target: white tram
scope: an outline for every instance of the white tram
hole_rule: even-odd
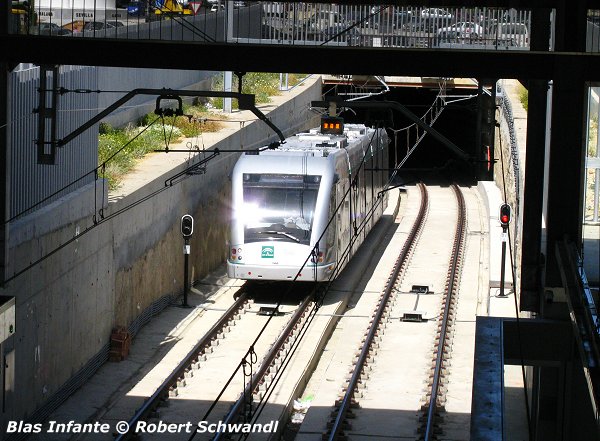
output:
[[[245,153],[239,159],[232,173],[232,202],[233,212],[231,238],[227,267],[229,277],[243,279],[276,280],[326,281],[344,267],[382,214],[387,204],[387,193],[379,193],[387,181],[388,155],[388,137],[384,129],[372,129],[360,124],[344,124],[340,117],[322,119],[320,128],[290,137],[275,150]],[[355,236],[355,242],[348,249],[351,239]],[[382,199],[372,211],[378,198]]]

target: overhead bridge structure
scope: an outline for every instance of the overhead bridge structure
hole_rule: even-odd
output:
[[[518,209],[521,220],[521,249],[516,286],[520,311],[527,319],[521,326],[513,321],[478,321],[473,401],[486,404],[473,407],[472,426],[486,420],[486,430],[472,430],[472,440],[503,440],[501,368],[521,357],[529,367],[529,395],[532,419],[530,440],[562,441],[600,437],[600,324],[597,295],[598,280],[588,280],[578,263],[583,253],[586,160],[587,146],[597,140],[587,132],[592,112],[592,88],[600,86],[600,11],[596,0],[482,0],[301,2],[237,2],[222,0],[223,8],[213,13],[204,2],[190,2],[191,13],[156,14],[150,2],[145,15],[131,15],[116,2],[80,0],[70,9],[53,9],[54,2],[5,2],[0,8],[0,162],[2,189],[0,193],[0,280],[7,280],[9,263],[10,197],[18,189],[10,188],[10,164],[19,152],[11,150],[10,127],[11,90],[9,86],[9,73],[21,63],[32,63],[50,69],[57,65],[105,66],[243,72],[285,72],[402,77],[476,79],[482,96],[501,78],[517,78],[528,90],[526,161]],[[477,107],[479,127],[475,161],[486,155],[486,125],[494,127],[493,109],[496,104],[481,96]],[[2,347],[3,364],[10,363],[18,344],[13,335]],[[526,346],[515,341],[517,333],[527,332]],[[19,288],[9,284],[3,289],[13,296]],[[93,23],[79,29],[77,21]],[[2,376],[7,391],[10,377]],[[450,142],[446,146],[461,155]],[[557,347],[547,343],[556,337]],[[25,415],[11,415],[16,421]]]

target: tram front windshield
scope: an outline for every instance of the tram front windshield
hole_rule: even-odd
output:
[[[309,245],[317,197],[321,177],[317,175],[256,174],[243,174],[243,197],[244,205],[241,215],[244,221],[244,243],[270,240],[294,242]]]

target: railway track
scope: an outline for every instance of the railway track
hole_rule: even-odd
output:
[[[202,435],[194,433],[199,422],[212,420],[227,423],[237,421],[237,417],[244,417],[253,398],[251,391],[268,381],[269,370],[288,349],[311,303],[308,295],[296,311],[286,316],[266,316],[250,314],[251,304],[246,291],[242,289],[239,296],[221,317],[185,357],[167,378],[128,421],[129,430],[117,436],[116,440],[121,441],[132,439],[140,440],[163,439],[187,439],[192,436],[198,439],[212,438],[212,432]],[[178,425],[177,434],[165,433],[155,429],[161,423]],[[264,342],[251,342],[266,320],[273,320],[271,326],[263,328]],[[237,363],[243,365],[232,374]],[[244,387],[245,382],[250,376],[252,381]],[[237,402],[228,412],[230,402]]]
[[[261,325],[259,316],[242,313],[248,309],[248,300],[244,292],[157,390],[128,422],[133,430],[140,421],[161,421],[171,424],[193,423],[192,430],[178,436],[159,434],[137,434],[137,439],[209,439],[214,440],[229,439],[226,433],[194,433],[196,423],[207,420],[230,424],[274,421],[279,424],[279,437],[291,412],[292,403],[310,381],[310,375],[326,352],[322,351],[328,341],[337,339],[334,330],[349,300],[352,289],[339,295],[341,301],[318,317],[310,295],[286,317],[261,317],[276,322],[261,331],[265,341],[258,345],[248,339]],[[377,381],[375,357],[381,357],[377,350],[389,337],[383,333],[391,320],[404,326],[421,326],[417,324],[395,320],[399,314],[395,305],[399,295],[404,295],[407,271],[415,255],[419,238],[426,233],[425,220],[430,217],[428,192],[424,185],[418,185],[421,203],[400,255],[396,258],[384,290],[377,295],[369,292],[368,287],[358,297],[362,299],[371,297],[376,305],[361,339],[362,344],[354,359],[347,386],[338,399],[324,437],[322,431],[317,434],[330,441],[360,434],[361,408],[356,406],[373,395],[371,385]],[[458,219],[454,241],[448,248],[452,263],[448,272],[444,294],[438,293],[442,312],[435,327],[439,329],[430,384],[419,423],[415,421],[413,430],[421,439],[434,440],[439,426],[436,422],[444,403],[443,373],[447,371],[448,345],[451,341],[452,316],[455,309],[455,289],[458,283],[466,219],[463,202],[458,202]],[[303,434],[301,425],[297,440],[314,439],[316,432],[308,430]],[[266,434],[253,435],[249,439],[275,439]],[[417,313],[405,313],[402,318],[416,320]],[[251,320],[243,319],[233,326],[233,319],[251,315]],[[131,439],[132,430],[116,440]],[[241,368],[232,375],[233,368],[241,359]],[[454,191],[460,201],[462,192],[455,186]],[[276,404],[270,403],[274,396],[279,400]],[[246,435],[241,434],[233,439],[244,439]],[[231,384],[227,391],[221,385]],[[288,432],[283,439],[291,439]],[[410,347],[406,353],[412,355]]]
[[[444,407],[447,376],[453,323],[456,311],[456,292],[458,285],[466,232],[466,211],[464,199],[459,188],[453,185],[452,191],[456,196],[455,207],[448,207],[448,190],[437,191],[433,205],[446,204],[441,218],[435,209],[427,210],[431,200],[424,186],[419,186],[421,203],[414,222],[362,337],[360,348],[355,354],[344,385],[328,415],[322,409],[325,400],[315,400],[298,430],[297,441],[312,439],[319,435],[324,439],[375,439],[393,437],[397,439],[420,439],[435,440],[440,432],[440,416]],[[456,224],[453,235],[442,229],[450,211],[455,212]],[[437,262],[446,261],[446,277],[433,278]],[[436,250],[427,249],[427,245],[436,234],[445,239],[446,245],[438,240]],[[422,343],[425,338],[434,340],[430,353]],[[426,308],[430,316],[416,311],[418,302]],[[415,284],[424,277],[436,279],[428,284]],[[424,392],[418,378],[423,378],[426,385]],[[420,245],[423,236],[427,239],[425,246]],[[414,302],[414,308],[406,308],[409,302]],[[417,343],[413,337],[418,333],[420,338]],[[432,360],[430,368],[426,368],[428,359]],[[411,371],[405,375],[402,370]]]
[[[204,421],[230,423],[249,422],[260,417],[284,423],[288,415],[280,409],[290,407],[293,398],[302,388],[341,314],[345,310],[348,296],[355,282],[336,283],[338,291],[331,295],[327,304],[319,305],[322,315],[316,318],[314,312],[317,308],[308,295],[300,305],[284,308],[287,316],[266,317],[247,313],[250,308],[246,293],[241,293],[237,300],[179,364],[171,374],[134,415],[128,418],[129,431],[117,437],[118,441],[135,438],[143,440],[164,439],[164,434],[141,433],[136,428],[139,422],[175,424],[182,425],[190,421],[194,432],[197,422]],[[167,439],[220,439],[224,434],[205,433],[191,433],[188,428],[184,434],[169,434]],[[287,354],[298,351],[300,361],[295,360],[289,370],[294,372],[291,376],[286,371],[284,381],[279,382],[281,374],[291,361]],[[273,395],[286,401],[283,406],[277,405],[263,412],[264,408]],[[377,233],[373,239],[375,245],[382,241],[383,233]],[[258,332],[265,320],[273,320],[272,325]],[[243,368],[231,373],[240,361],[245,359]],[[301,332],[305,334],[302,342],[297,338]],[[231,383],[226,392],[221,386]]]
[[[375,338],[383,332],[384,321],[389,317],[389,306],[401,272],[405,268],[411,252],[417,241],[419,233],[422,229],[428,206],[428,196],[426,188],[423,184],[419,184],[421,195],[421,204],[419,212],[408,237],[397,259],[385,289],[371,318],[370,326],[366,331],[361,349],[351,374],[342,399],[337,404],[337,408],[332,414],[331,428],[327,436],[327,440],[334,440],[343,434],[344,426],[348,427],[347,417],[351,405],[356,403],[355,396],[359,387],[359,383],[364,383],[366,379],[365,369],[368,364],[369,357],[373,357]]]
[[[160,406],[164,406],[166,399],[177,396],[179,388],[185,386],[186,382],[200,366],[201,362],[206,360],[208,354],[213,352],[213,348],[235,322],[240,319],[243,312],[249,301],[246,293],[243,290],[230,307],[185,357],[175,369],[159,387],[152,396],[147,399],[144,403],[128,421],[128,429],[116,437],[114,441],[124,441],[135,437],[135,429],[140,422],[156,417]]]
[[[436,435],[440,430],[440,426],[436,425],[436,421],[445,404],[444,374],[446,366],[450,357],[452,336],[452,329],[454,324],[457,302],[457,293],[460,277],[462,258],[464,251],[466,228],[466,212],[465,201],[459,186],[453,185],[452,188],[456,196],[458,208],[457,219],[452,250],[442,303],[443,306],[438,321],[438,334],[435,339],[434,360],[431,371],[430,393],[426,394],[426,403],[422,410],[423,416],[420,431],[423,435],[423,441],[437,440]]]

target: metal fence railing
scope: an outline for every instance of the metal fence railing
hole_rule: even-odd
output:
[[[75,0],[60,3],[55,0],[36,0],[30,3],[19,0],[13,0],[11,32],[67,38],[81,37],[90,38],[149,39],[213,42],[359,46],[390,47],[431,47],[528,50],[531,15],[529,10],[486,8],[439,8],[334,4],[295,2],[250,2],[226,0]]]

